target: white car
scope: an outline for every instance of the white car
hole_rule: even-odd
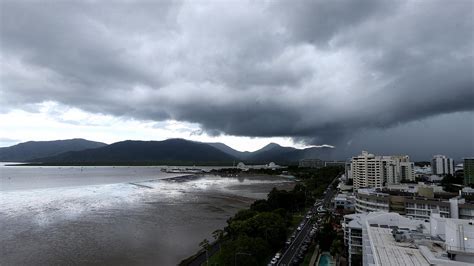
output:
[[[298,226],[297,229],[297,231],[300,231],[302,229],[301,226]]]
[[[275,257],[274,258],[278,259],[276,260],[280,259],[281,255],[281,253],[276,253]]]
[[[273,265],[275,265],[277,263],[278,259],[274,258],[273,258],[270,263]]]

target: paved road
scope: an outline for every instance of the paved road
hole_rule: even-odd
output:
[[[292,260],[296,256],[301,245],[304,240],[304,239],[309,233],[311,231],[312,225],[313,224],[308,221],[306,221],[306,223],[295,239],[289,247],[283,254],[281,259],[280,260],[277,264],[278,265],[290,265]]]
[[[328,192],[325,195],[323,201],[323,206],[326,208],[332,208],[331,204],[331,200],[333,197],[336,191],[333,188],[333,184],[338,181],[338,180],[340,176],[339,174],[331,183],[328,187],[329,188],[330,188]]]
[[[283,254],[281,258],[277,264],[282,266],[291,265],[291,263],[294,258],[298,253],[298,251],[304,240],[311,230],[313,224],[308,220],[307,220],[304,226],[301,231],[300,230],[295,239],[285,252]],[[340,175],[338,175],[331,183],[328,187],[330,189],[326,193],[323,199],[322,206],[325,208],[331,207],[331,200],[335,192],[333,188],[333,184],[339,179]],[[312,207],[312,213],[316,213],[316,207]]]

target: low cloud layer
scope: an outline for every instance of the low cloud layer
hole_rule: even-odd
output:
[[[45,101],[52,101],[96,113],[156,121],[173,120],[198,123],[207,134],[222,134],[263,137],[286,136],[312,144],[334,144],[360,130],[386,128],[442,114],[474,110],[474,39],[474,2],[461,0],[449,1],[323,1],[185,1],[181,2],[149,1],[51,1],[47,3],[24,1],[1,1],[0,112],[26,108]]]

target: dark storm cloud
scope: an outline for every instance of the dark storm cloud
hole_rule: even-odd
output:
[[[333,143],[361,129],[384,128],[440,114],[474,110],[473,50],[474,40],[473,1],[361,1],[300,1],[240,2],[196,1],[172,2],[132,1],[95,2],[53,1],[46,3],[23,1],[1,1],[1,68],[0,111],[4,112],[30,104],[53,101],[90,111],[140,119],[162,120],[169,119],[199,123],[205,131],[213,135],[221,133],[246,136],[288,136],[314,144]]]
[[[462,162],[462,158],[473,156],[474,144],[472,137],[474,132],[474,117],[471,113],[463,112],[455,113],[438,116],[418,122],[410,122],[393,127],[389,129],[362,130],[352,135],[348,141],[343,145],[339,145],[338,153],[336,158],[349,158],[355,154],[359,154],[361,150],[367,150],[376,154],[408,154],[412,160],[416,161],[429,160],[432,155],[442,153],[452,158],[457,162]]]
[[[315,43],[319,45],[323,45],[332,39],[335,35],[359,26],[363,23],[372,20],[378,20],[392,12],[397,12],[398,4],[394,1],[364,0],[359,1],[280,1],[273,6],[273,11],[282,16],[286,27],[289,29],[289,33],[295,40]]]

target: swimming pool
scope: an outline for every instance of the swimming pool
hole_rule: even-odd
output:
[[[324,255],[321,255],[319,262],[319,266],[330,266],[332,261],[331,256],[327,254],[322,254]]]

